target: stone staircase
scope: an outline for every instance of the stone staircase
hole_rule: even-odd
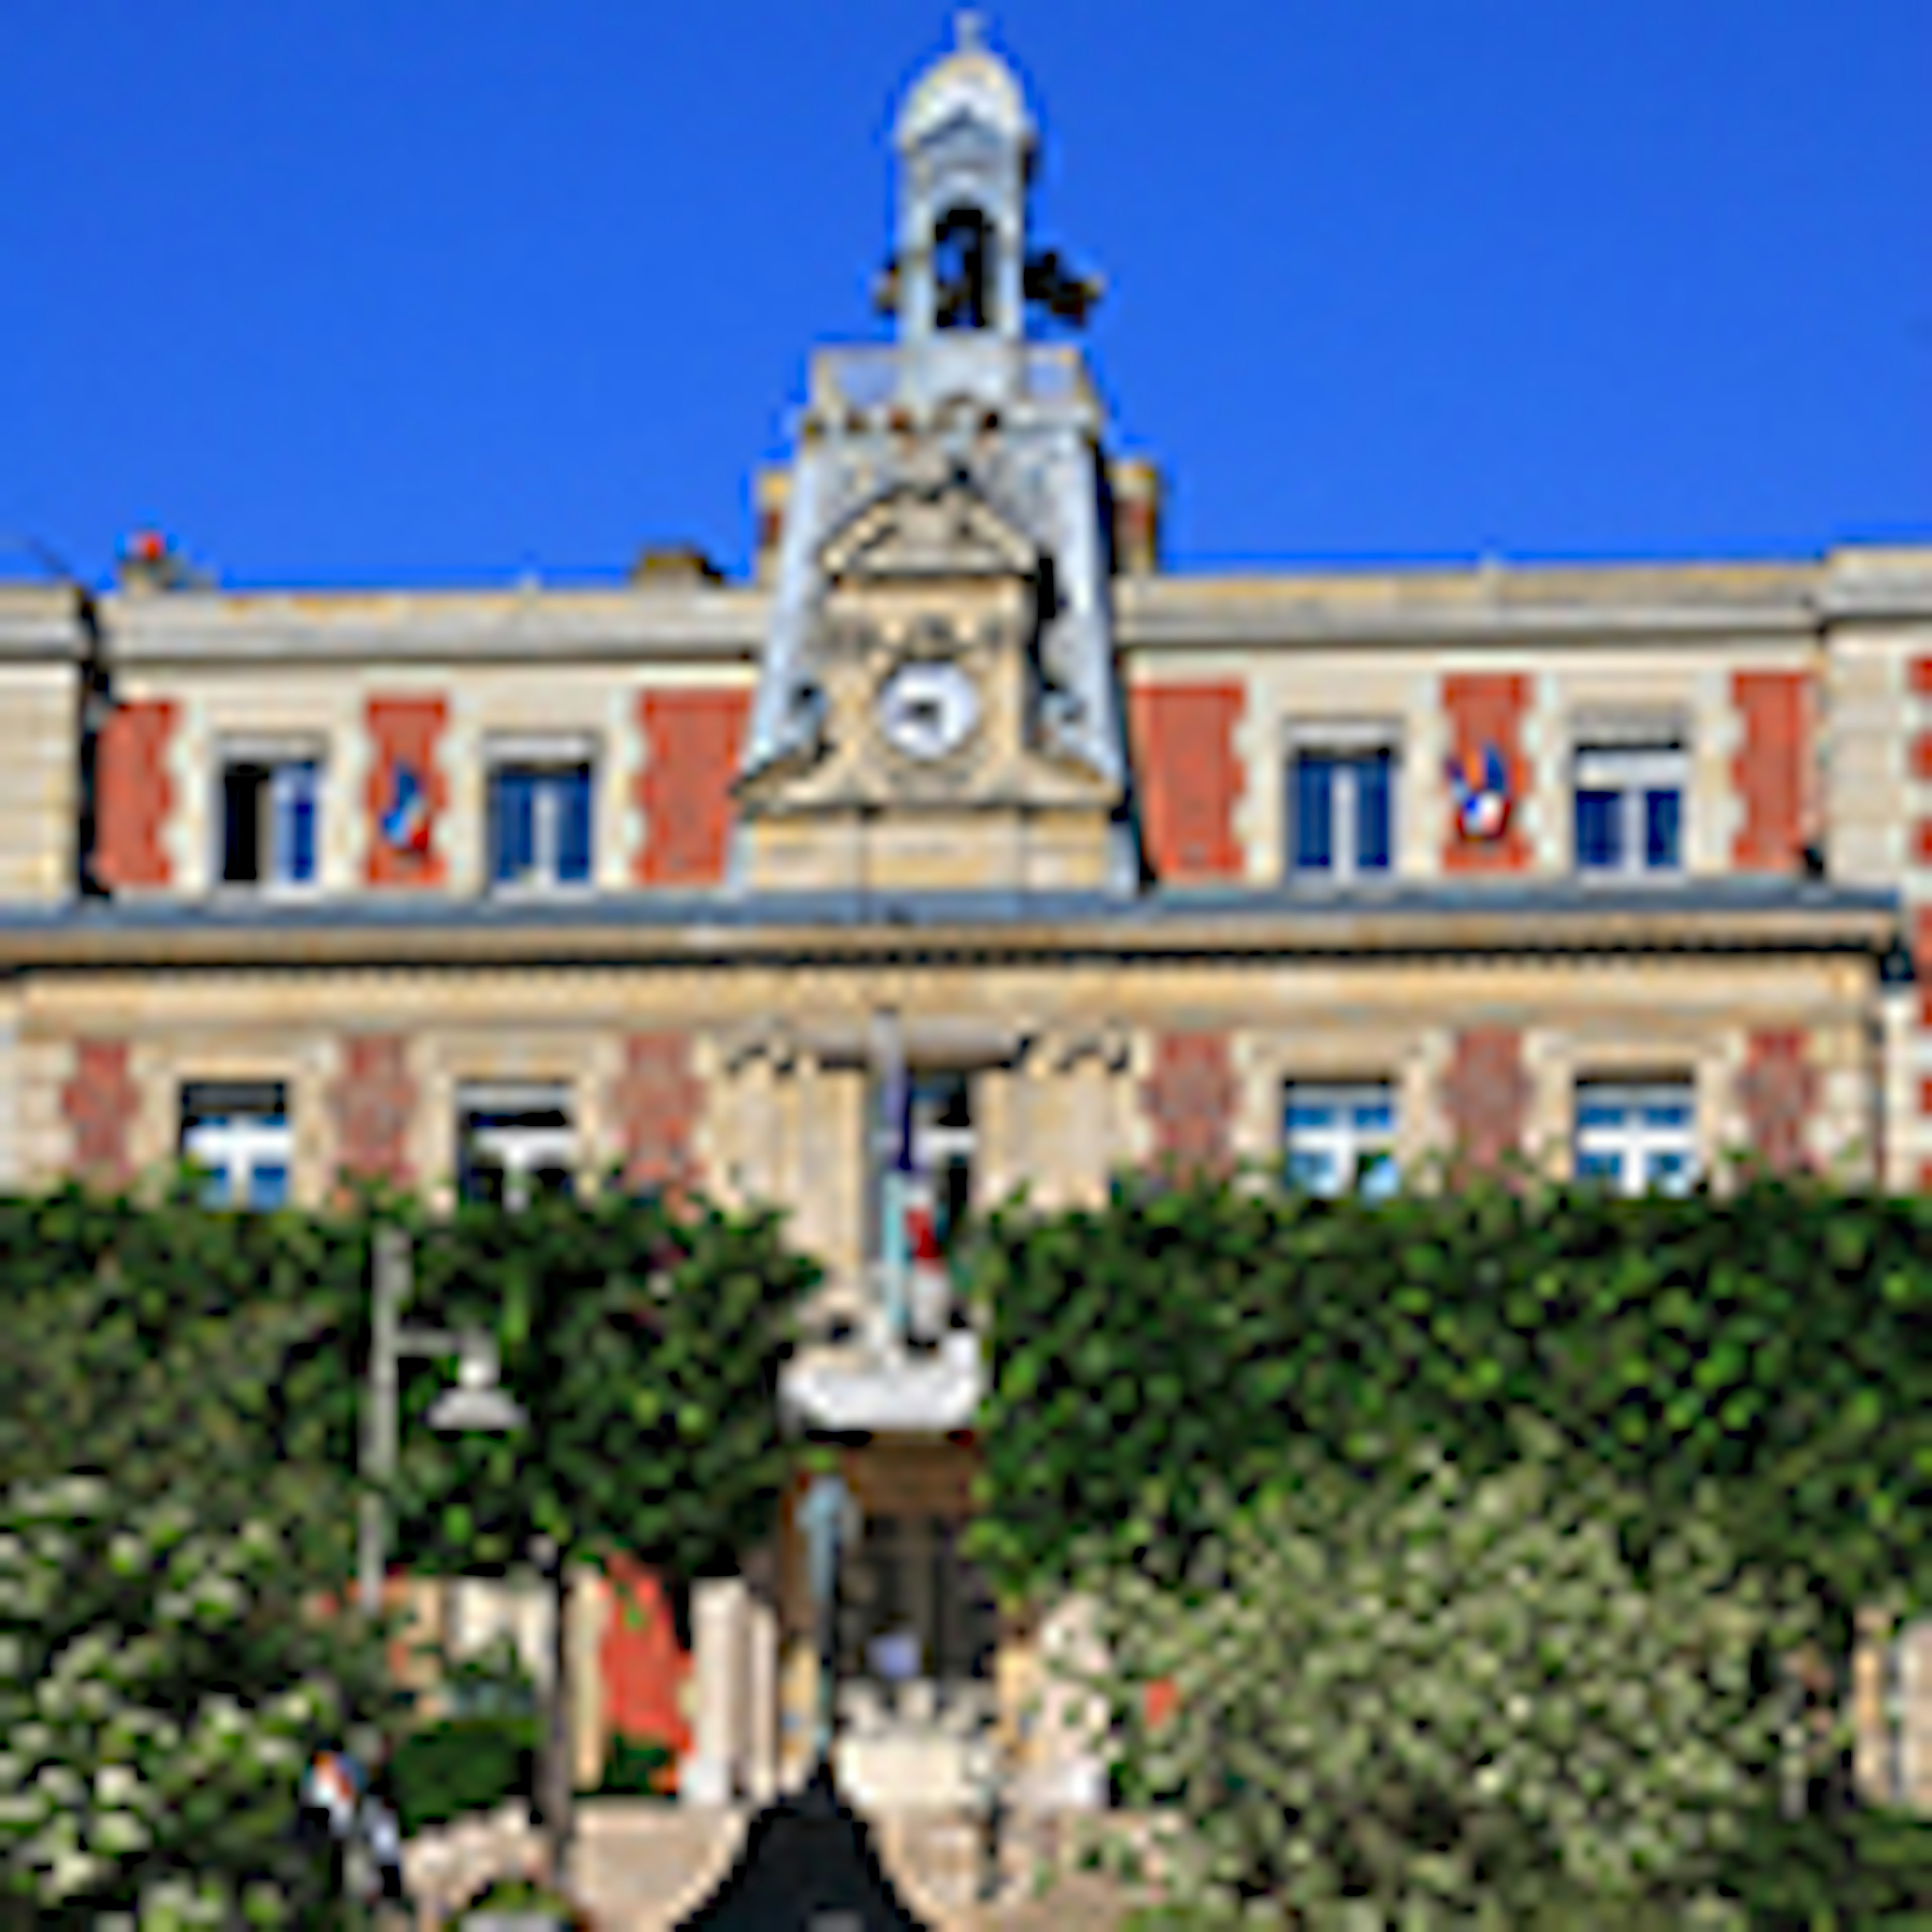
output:
[[[981,1844],[979,1820],[964,1810],[928,1808],[873,1814],[869,1820],[880,1856],[906,1905],[934,1932],[1110,1932],[1129,1907],[1150,1897],[1072,1868],[1072,1839],[1062,1822],[1049,1816],[1020,1817],[1008,1827],[998,1898],[980,1900]],[[598,1932],[671,1932],[721,1884],[741,1848],[752,1811],[747,1804],[707,1808],[610,1798],[579,1802],[572,1858],[572,1888],[593,1915]],[[423,1932],[450,1924],[452,1913],[491,1876],[540,1870],[540,1845],[522,1807],[510,1807],[410,1842],[405,1864]],[[1036,1875],[1042,1863],[1060,1873],[1051,1890],[1036,1898]]]

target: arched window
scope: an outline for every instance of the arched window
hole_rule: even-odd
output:
[[[962,208],[952,210],[942,219],[935,232],[934,252],[937,326],[942,329],[980,330],[989,326],[994,244],[988,222],[979,210]]]

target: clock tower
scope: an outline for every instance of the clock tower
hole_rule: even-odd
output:
[[[1100,411],[1078,348],[1029,339],[1030,309],[1082,320],[1097,290],[1068,274],[1056,253],[1029,253],[1027,212],[1037,138],[1018,82],[963,16],[955,50],[917,80],[895,130],[900,184],[897,250],[880,280],[880,302],[896,319],[892,343],[818,352],[794,460],[764,662],[737,790],[734,881],[746,890],[1011,890],[1070,888],[1132,893],[1140,881],[1111,623]]]

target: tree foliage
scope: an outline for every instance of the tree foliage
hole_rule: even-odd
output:
[[[43,1484],[15,1484],[0,1496],[0,1900],[29,1900],[40,1922],[105,1923],[109,1912],[139,1914],[140,1923],[293,1924],[324,1909],[320,1871],[291,1835],[296,1790],[309,1751],[324,1740],[340,1740],[350,1714],[380,1721],[398,1708],[382,1651],[387,1626],[317,1618],[302,1593],[299,1562],[267,1516],[216,1519],[207,1495],[136,1500],[119,1495],[97,1472],[82,1472]]]
[[[990,1216],[974,1246],[971,1279],[993,1333],[993,1385],[981,1420],[986,1456],[975,1552],[1009,1598],[1036,1597],[1066,1577],[1074,1543],[1091,1527],[1109,1526],[1117,1550],[1172,1580],[1209,1529],[1209,1486],[1250,1484],[1299,1437],[1346,1462],[1370,1436],[1434,1438],[1473,1472],[1498,1470],[1514,1458],[1510,1412],[1542,1416],[1582,1470],[1606,1469],[1645,1502],[1624,1552],[1636,1565],[1707,1482],[1738,1550],[1760,1564],[1807,1574],[1835,1648],[1848,1648],[1853,1605],[1932,1598],[1932,1198],[1900,1198],[1748,1174],[1734,1194],[1622,1199],[1593,1186],[1484,1186],[1365,1204],[1210,1181],[1162,1188],[1124,1176],[1106,1208],[1045,1216],[1015,1203]]]
[[[1366,1471],[1340,1467],[1304,1448],[1285,1458],[1279,1478],[1244,1504],[1215,1499],[1216,1528],[1177,1588],[1095,1550],[1090,1576],[1113,1661],[1102,1688],[1133,1708],[1148,1684],[1168,1679],[1179,1691],[1175,1709],[1136,1747],[1138,1776],[1169,1800],[1169,1850],[1181,1901],[1214,1908],[1260,1900],[1301,1912],[1328,1912],[1352,1898],[1394,1912],[1532,1913],[1559,1891],[1580,1902],[1708,1906],[1724,1856],[1760,1798],[1786,1712],[1764,1663],[1805,1634],[1808,1615],[1796,1583],[1741,1568],[1706,1498],[1695,1499],[1654,1550],[1647,1586],[1625,1564],[1615,1530],[1633,1507],[1607,1483],[1582,1485],[1562,1474],[1546,1432],[1526,1423],[1524,1459],[1480,1480],[1425,1443]]]

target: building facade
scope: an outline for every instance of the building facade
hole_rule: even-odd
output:
[[[1092,294],[1030,238],[1028,201],[1036,130],[1010,70],[966,44],[919,80],[899,116],[892,342],[817,353],[793,461],[758,480],[758,566],[742,583],[672,556],[608,592],[240,593],[170,585],[164,560],[135,558],[111,595],[0,590],[0,1185],[27,1188],[76,1173],[115,1183],[189,1153],[230,1206],[320,1201],[341,1172],[519,1199],[620,1166],[627,1183],[778,1204],[830,1276],[786,1397],[802,1423],[870,1434],[850,1462],[866,1523],[850,1669],[910,1684],[851,1687],[859,1782],[958,1778],[960,1739],[1037,1672],[1040,1632],[1002,1627],[958,1552],[982,1371],[978,1341],[944,1295],[889,1294],[898,1243],[929,1258],[959,1216],[1028,1184],[1043,1207],[1100,1200],[1115,1166],[1264,1160],[1315,1189],[1387,1188],[1439,1150],[1640,1186],[1682,1187],[1735,1152],[1907,1188],[1932,1178],[1932,1012],[1912,982],[1932,944],[1932,551],[1849,550],[1795,562],[1202,576],[1162,568],[1157,472],[1116,454],[1081,351],[1028,330],[1037,309],[1077,316]],[[800,1555],[789,1518],[778,1545],[699,1607],[692,1794],[762,1793],[803,1768],[814,1670]],[[1020,1744],[1069,1799],[1094,1796],[1094,1766],[1055,1751],[1052,1720]]]

